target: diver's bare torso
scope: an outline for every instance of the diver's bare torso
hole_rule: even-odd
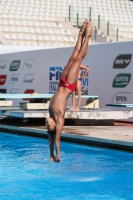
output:
[[[50,117],[53,118],[54,122],[55,120],[55,124],[60,117],[62,117],[60,118],[64,117],[65,112],[67,103],[67,100],[69,96],[71,93],[72,92],[68,89],[64,87],[59,87],[56,93],[57,94],[54,94],[50,101],[49,108]]]

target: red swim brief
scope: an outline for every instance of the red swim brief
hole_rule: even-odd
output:
[[[69,84],[66,80],[66,77],[63,77],[60,81],[59,86],[62,86],[67,88],[73,92],[77,87],[77,82],[73,84]]]

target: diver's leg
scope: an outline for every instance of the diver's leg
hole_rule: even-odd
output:
[[[87,22],[85,21],[80,29],[77,41],[75,47],[71,56],[64,70],[61,75],[61,78],[65,77],[67,74],[69,69],[74,61],[74,60],[78,54],[80,50],[82,44],[84,33],[84,32]]]
[[[77,80],[80,68],[80,65],[82,61],[86,55],[87,54],[88,46],[89,38],[91,37],[92,31],[92,27],[90,23],[88,22],[87,21],[86,30],[85,38],[84,40],[81,47],[79,52],[74,61],[69,69],[68,73],[67,74],[66,79],[69,84],[73,84],[77,82]]]

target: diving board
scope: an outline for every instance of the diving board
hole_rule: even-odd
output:
[[[26,100],[31,102],[29,103],[34,103],[35,106],[36,105],[37,105],[37,108],[34,109],[48,109],[47,108],[49,107],[46,104],[48,103],[53,95],[54,94],[42,94],[35,93],[31,94],[0,94],[0,106],[12,106],[13,101],[8,99],[26,99]],[[30,104],[28,103],[24,102],[26,103],[20,103],[20,108],[26,109],[26,104]],[[38,102],[38,104],[35,104],[37,102]],[[33,109],[33,108],[34,107],[30,108],[31,109]],[[40,105],[41,102],[42,105]],[[6,100],[7,99],[9,100]]]
[[[21,110],[19,106],[14,106],[8,107],[9,106],[5,107],[0,107],[0,115],[4,115],[2,114],[5,113],[7,111],[17,111],[15,110],[19,111],[18,110],[20,111]]]
[[[123,108],[133,108],[133,104],[106,104],[106,106],[114,107]]]
[[[32,94],[0,94],[0,99],[20,99],[29,98],[27,99],[36,98],[50,98],[54,95],[52,94],[42,94],[34,93]]]
[[[48,109],[50,100],[51,98],[54,94],[44,94],[34,93],[32,94],[0,94],[0,101],[0,106],[12,106],[13,101],[8,100],[4,100],[3,102],[3,99],[26,99],[30,102],[20,102],[20,108],[27,110],[39,110]],[[84,108],[91,109],[98,109],[99,107],[99,101],[98,96],[94,95],[82,95],[82,98],[86,98],[87,100],[85,105]],[[70,98],[72,98],[71,94],[69,97]],[[75,97],[78,98],[78,96]]]
[[[8,98],[9,99],[10,98],[11,99],[15,98],[16,99],[30,98],[28,99],[33,98],[50,98],[55,94],[44,94],[34,93],[32,94],[0,94],[0,99],[4,98],[4,99]],[[98,96],[94,95],[82,95],[82,98],[98,98]],[[73,96],[70,95],[69,97],[71,98]],[[77,99],[77,96],[76,97]]]

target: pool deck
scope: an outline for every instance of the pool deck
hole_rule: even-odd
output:
[[[133,123],[120,122],[116,122],[115,121],[114,126],[89,126],[85,125],[85,126],[66,125],[63,127],[63,131],[61,136],[61,140],[71,142],[89,145],[99,146],[104,147],[118,149],[129,151],[133,151]],[[44,119],[42,120],[38,119],[31,119],[26,122],[21,119],[6,118],[0,121],[0,130],[4,132],[6,131],[7,132],[21,134],[31,136],[48,138],[48,133],[47,135]]]

